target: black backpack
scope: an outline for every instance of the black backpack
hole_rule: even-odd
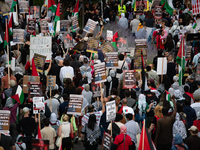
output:
[[[120,134],[120,129],[118,125],[114,122],[112,124],[112,134],[113,140],[114,140],[116,136]]]

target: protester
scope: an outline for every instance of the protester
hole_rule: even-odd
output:
[[[192,126],[188,129],[190,132],[191,136],[186,139],[186,143],[189,149],[191,150],[196,149],[200,149],[200,142],[199,144],[200,138],[198,137],[198,133],[199,131],[196,126]]]

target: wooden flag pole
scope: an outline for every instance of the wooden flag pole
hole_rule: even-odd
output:
[[[9,48],[7,43],[7,53],[8,67],[8,88],[10,88],[10,70],[9,57]],[[7,22],[7,18],[6,20],[6,31],[8,31],[7,27],[8,28]],[[6,40],[8,41],[8,36],[6,34],[7,38]],[[8,34],[8,33],[7,32],[7,34]]]
[[[18,8],[16,4],[16,14],[17,18],[16,19],[18,23]]]
[[[164,60],[164,56],[162,59],[162,67],[161,80],[161,84],[163,80],[163,68]]]
[[[19,56],[19,43],[18,45],[18,58]]]
[[[40,118],[40,113],[38,113],[38,117],[39,123],[38,121],[39,125],[39,131],[41,129]]]
[[[143,125],[143,133],[142,146],[142,150],[144,150],[144,139],[145,127],[145,120],[144,118]]]

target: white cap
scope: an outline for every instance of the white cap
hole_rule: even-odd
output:
[[[127,106],[123,106],[123,112],[126,116],[126,114],[130,114],[134,115],[134,113],[133,108]]]

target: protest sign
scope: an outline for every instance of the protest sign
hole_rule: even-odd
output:
[[[34,37],[30,37],[30,58],[34,58],[33,57],[35,53],[46,56],[46,61],[47,61],[51,60],[51,56],[52,50],[51,52],[52,47],[51,49],[52,45],[52,37],[48,36],[49,37],[41,37],[38,36]]]
[[[37,139],[32,139],[32,143],[31,150],[48,150],[49,148],[49,140]]]
[[[0,9],[3,15],[4,14],[10,13],[10,4],[4,3],[0,3]]]
[[[109,30],[107,30],[107,39],[108,41],[112,41],[113,37],[113,31]]]
[[[116,116],[116,103],[114,99],[113,101],[107,102],[106,103],[106,122],[114,121]]]
[[[144,63],[144,67],[146,67],[147,55],[147,46],[143,46],[142,48],[142,46],[138,47],[136,46],[134,58],[134,69],[141,69],[142,65],[141,54],[141,49],[143,52],[143,57]]]
[[[40,22],[41,33],[48,33],[49,31],[48,22],[49,24],[50,20],[49,18],[44,18],[46,19],[41,19]]]
[[[40,18],[40,6],[30,6],[30,14],[33,15],[34,18]]]
[[[72,30],[75,31],[79,29],[79,27],[77,15],[73,17],[71,17],[72,23]]]
[[[42,83],[40,82],[28,82],[28,100],[29,102],[33,102],[33,97],[42,97],[43,93],[42,92]]]
[[[88,41],[87,50],[85,51],[93,53],[98,53],[98,49],[97,49],[99,44],[98,41],[93,38],[89,38]]]
[[[45,98],[43,97],[33,97],[33,114],[37,114],[40,113],[44,114],[45,112],[45,106],[44,102]]]
[[[48,23],[49,32],[52,33],[54,33],[53,23]]]
[[[10,113],[12,113],[8,110],[0,110],[0,132],[7,133],[9,133],[9,129],[10,119]]]
[[[200,40],[200,33],[188,33],[187,36],[186,41]]]
[[[157,60],[157,75],[165,75],[167,72],[167,58],[165,57],[158,57]]]
[[[161,2],[161,0],[154,0],[152,6],[152,7],[159,6]]]
[[[23,78],[23,92],[27,94],[28,92],[28,83],[31,82],[40,82],[40,77],[38,76],[32,76],[24,75]]]
[[[98,23],[98,22],[93,21],[95,20],[89,19],[88,19],[87,23],[84,28],[83,31],[87,32],[88,33],[93,33],[93,32],[95,28]]]
[[[128,47],[127,38],[123,37],[119,37],[115,39],[117,44],[117,51],[120,52],[128,52]]]
[[[112,136],[106,132],[105,131],[103,137],[102,141],[101,150],[110,150],[111,148],[111,140]]]
[[[47,87],[54,87],[56,84],[56,76],[54,76],[48,75],[47,78]]]
[[[72,48],[73,48],[73,38],[71,33],[65,33],[67,34],[63,34],[63,38],[64,44],[65,49]]]
[[[136,72],[133,70],[123,70],[123,89],[129,89],[136,88]]]
[[[68,107],[67,114],[81,115],[82,106],[83,100],[83,95],[80,95],[70,94],[70,99]]]
[[[114,68],[118,67],[118,53],[116,52],[113,52],[109,53],[105,53],[106,59],[106,68]]]
[[[162,19],[162,6],[155,6],[154,11],[154,18],[157,19]]]
[[[28,1],[21,1],[17,2],[19,3],[19,12],[22,13],[28,13],[29,11],[29,6]]]
[[[199,9],[200,2],[197,0],[193,0],[191,1],[192,3],[192,15],[196,15],[200,13],[200,7]],[[187,1],[188,3],[190,2],[188,1]]]
[[[26,21],[28,22],[29,19],[34,19],[33,15],[26,15]]]
[[[187,46],[186,50],[186,54],[185,59],[187,60],[191,60],[191,54],[192,46]]]
[[[32,33],[34,33],[36,29],[36,19],[28,19],[27,32]]]
[[[105,62],[97,64],[94,65],[95,75],[95,84],[99,83],[106,82],[106,73],[105,66]]]
[[[99,84],[91,83],[92,89],[93,97],[100,97],[101,95],[100,86],[100,82]]]
[[[195,77],[196,75],[195,79],[196,81],[200,81],[200,63],[198,63],[196,69],[196,74]]]
[[[5,0],[5,3],[9,4],[10,9],[13,1],[13,0]]]
[[[110,42],[107,42],[103,44],[100,48],[100,50],[104,53],[115,52],[115,48],[113,46]]]
[[[13,43],[18,44],[24,44],[24,30],[22,29],[13,29]]]
[[[46,57],[46,56],[38,54],[35,53],[34,56],[34,61],[36,68],[38,72],[43,73],[45,63]]]
[[[149,1],[135,1],[135,5],[134,10],[137,16],[138,15],[142,15],[144,11],[149,11]]]
[[[136,46],[146,46],[147,44],[147,40],[145,39],[135,39]]]
[[[69,24],[71,24],[70,20],[60,20],[60,31],[66,31],[70,32],[70,29],[71,25]]]

